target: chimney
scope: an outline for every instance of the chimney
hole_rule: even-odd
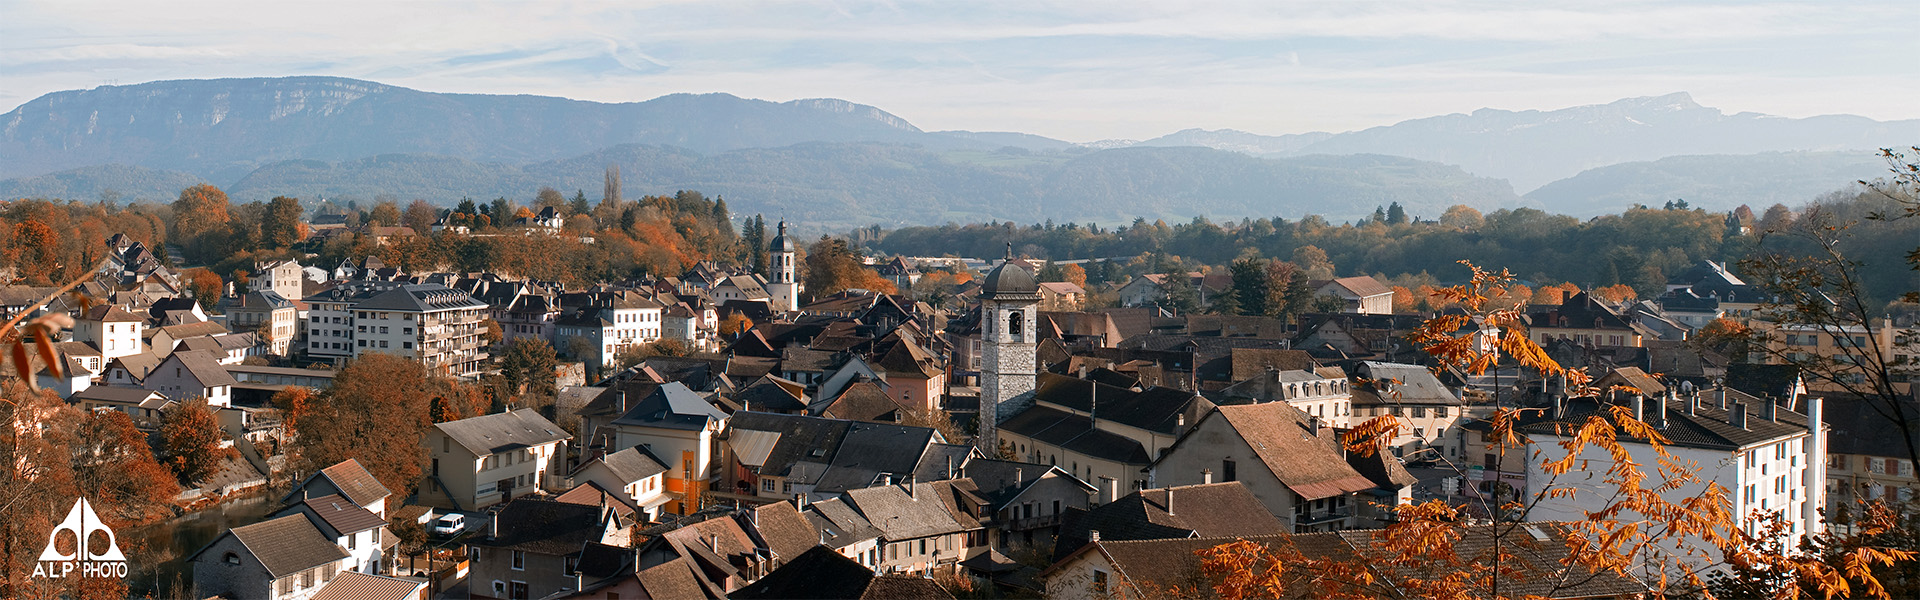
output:
[[[717,534],[708,534],[709,549],[716,554],[718,554],[717,541]]]
[[[1656,417],[1657,420],[1655,426],[1663,429],[1667,426],[1667,413],[1669,401],[1673,395],[1673,391],[1669,391],[1662,395],[1658,399],[1658,405]]]
[[[1723,410],[1727,410],[1728,408],[1727,389],[1723,383],[1720,387],[1716,388],[1715,394],[1716,408]]]
[[[1024,484],[1023,468],[1019,468],[1017,467],[1015,471],[1016,477],[1016,487],[1023,486]]]
[[[1213,483],[1212,478],[1213,476],[1210,468],[1202,469],[1202,481],[1203,485]]]
[[[1566,290],[1561,290],[1562,300],[1563,305],[1570,300],[1573,293],[1571,290]]]
[[[1089,542],[1098,542],[1101,540],[1100,533],[1098,530],[1089,530]]]
[[[489,520],[489,539],[498,539],[499,515],[497,512]]]
[[[795,498],[796,506],[796,511],[802,511],[806,509],[807,505],[807,494],[797,494]]]
[[[1769,422],[1773,422],[1777,421],[1777,414],[1779,401],[1768,398],[1761,407],[1761,416]]]
[[[574,591],[580,591],[584,589],[583,574],[576,568],[574,576]]]
[[[1629,400],[1633,418],[1638,421],[1645,422],[1645,400],[1642,394],[1636,393],[1631,396]]]
[[[1700,401],[1697,392],[1689,396],[1684,402],[1685,410],[1685,414],[1690,415],[1697,415],[1697,407]]]
[[[1165,507],[1168,515],[1174,515],[1174,487],[1170,487],[1166,489],[1166,496]]]
[[[1743,402],[1734,402],[1729,410],[1728,418],[1731,425],[1743,429],[1747,429],[1747,405]]]
[[[1556,393],[1553,395],[1552,416],[1553,419],[1557,419],[1564,418],[1566,414],[1566,399],[1563,393]]]
[[[952,480],[954,471],[953,466],[953,457],[950,455],[946,455],[946,464],[945,477]]]
[[[1321,421],[1319,417],[1313,416],[1309,416],[1308,423],[1310,432],[1314,437],[1318,437],[1321,427]]]

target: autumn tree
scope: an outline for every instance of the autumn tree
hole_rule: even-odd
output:
[[[1332,279],[1334,275],[1334,265],[1325,251],[1313,245],[1309,244],[1296,248],[1290,261],[1303,271],[1308,279],[1319,280]]]
[[[223,461],[238,457],[238,452],[229,447],[223,447],[226,435],[204,397],[193,397],[166,412],[159,433],[166,456],[166,464],[179,480],[192,484],[201,483],[217,473]]]
[[[174,474],[156,460],[147,442],[147,436],[138,429],[126,413],[115,410],[87,411],[75,433],[76,441],[72,468],[78,491],[92,502],[100,516],[118,526],[148,523],[171,516],[172,501],[181,491]]]
[[[426,368],[416,361],[381,353],[366,353],[349,362],[337,372],[332,387],[310,401],[304,414],[294,422],[291,461],[297,473],[310,473],[348,459],[357,459],[384,485],[403,498],[420,477],[425,456],[421,441],[431,426],[430,401],[436,390]]]
[[[804,261],[805,268],[804,283],[808,301],[828,296],[852,289],[863,289],[890,294],[897,291],[892,281],[886,279],[864,265],[859,251],[842,239],[825,236],[808,247]]]
[[[60,265],[60,241],[55,231],[45,223],[37,219],[29,218],[21,221],[14,226],[7,259],[17,270],[23,280],[30,285],[48,285],[56,278],[61,278],[64,268],[72,265]]]
[[[230,219],[230,202],[225,192],[210,184],[199,184],[184,189],[172,206],[174,239],[183,244],[193,242],[209,232],[222,232]]]
[[[1439,223],[1443,226],[1451,228],[1470,231],[1479,228],[1484,222],[1484,218],[1481,212],[1469,206],[1463,205],[1453,205],[1446,210],[1439,219]]]
[[[423,235],[431,234],[433,225],[438,219],[438,209],[423,200],[417,199],[410,202],[402,217],[402,224],[412,229],[417,233]]]
[[[396,202],[392,200],[385,200],[378,203],[367,215],[368,222],[378,226],[389,227],[399,225],[402,219],[402,213]]]
[[[262,244],[268,248],[284,248],[292,246],[302,240],[302,216],[304,209],[297,199],[284,196],[274,197],[268,204],[260,224]]]
[[[11,598],[35,596],[52,598],[60,596],[59,582],[32,577],[33,561],[47,542],[48,534],[63,518],[79,492],[72,475],[72,427],[75,411],[53,393],[32,389],[19,379],[7,378],[0,387],[0,451],[8,460],[0,460],[0,527],[0,597]]]
[[[563,194],[557,190],[551,187],[542,187],[537,191],[534,204],[535,207],[542,209],[551,207],[557,210],[563,210],[567,208],[567,200]]]

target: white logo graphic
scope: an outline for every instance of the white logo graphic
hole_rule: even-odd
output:
[[[77,570],[85,577],[125,577],[128,571],[125,556],[118,547],[114,533],[106,527],[85,498],[79,498],[66,517],[49,535],[49,542],[41,554],[34,570],[34,577],[59,578],[67,577]],[[76,539],[71,554],[59,551],[59,539],[62,532],[72,532]],[[96,533],[104,534],[104,544],[90,544],[89,538]]]

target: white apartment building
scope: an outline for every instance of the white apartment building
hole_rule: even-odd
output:
[[[305,298],[309,305],[307,353],[314,358],[330,358],[337,361],[370,352],[391,354],[417,360],[443,374],[461,377],[477,376],[487,356],[481,337],[481,323],[486,317],[487,305],[458,290],[439,285],[384,282],[352,282]]]
[[[1664,493],[1665,498],[1676,503],[1698,496],[1709,481],[1730,490],[1732,509],[1748,532],[1757,532],[1765,525],[1757,518],[1766,514],[1778,515],[1787,526],[1781,541],[1788,548],[1796,547],[1800,537],[1819,533],[1825,527],[1818,511],[1825,503],[1824,432],[1806,425],[1820,420],[1821,402],[1816,398],[1806,399],[1805,415],[1772,402],[1721,388],[1690,397],[1631,400],[1643,418],[1670,439],[1665,449],[1682,464],[1696,465],[1700,481]],[[1583,519],[1587,511],[1600,509],[1614,490],[1598,476],[1591,479],[1561,477],[1557,485],[1576,489],[1572,497],[1548,497],[1527,514],[1530,521]],[[1582,422],[1595,408],[1591,398],[1564,401],[1543,418],[1520,427],[1528,441],[1527,457],[1538,451],[1553,459],[1561,455],[1563,436],[1554,434],[1555,422]],[[1624,437],[1621,442],[1652,478],[1647,485],[1659,485],[1663,480],[1652,471],[1658,463],[1651,445]],[[1588,473],[1604,473],[1613,463],[1605,451],[1590,446],[1582,455]],[[1542,492],[1533,488],[1551,479],[1539,461],[1528,461],[1527,497]]]
[[[650,344],[661,339],[663,334],[665,305],[638,291],[624,291],[569,295],[562,298],[563,313],[556,323],[554,342],[557,349],[564,352],[578,352],[578,346],[591,349],[575,359],[607,366],[615,364],[618,355],[636,345]],[[587,340],[585,345],[574,342],[574,338]]]

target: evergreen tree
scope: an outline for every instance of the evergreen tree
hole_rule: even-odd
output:
[[[1407,223],[1407,216],[1403,207],[1397,202],[1392,202],[1388,208],[1386,214],[1386,223],[1390,225],[1397,225]]]
[[[1376,222],[1385,222],[1388,218],[1388,214],[1384,208],[1384,207],[1377,206],[1372,216],[1372,220]]]
[[[1176,269],[1164,272],[1161,286],[1166,295],[1163,306],[1180,314],[1189,314],[1195,312],[1199,307],[1199,297],[1187,274],[1181,270]]]
[[[582,189],[576,189],[576,195],[570,200],[569,212],[574,215],[581,215],[591,213],[591,206],[586,198]]]
[[[1229,268],[1232,279],[1232,294],[1237,305],[1237,314],[1260,316],[1270,314],[1271,308],[1268,303],[1270,290],[1268,277],[1267,261],[1258,258],[1248,257],[1233,262]]]

